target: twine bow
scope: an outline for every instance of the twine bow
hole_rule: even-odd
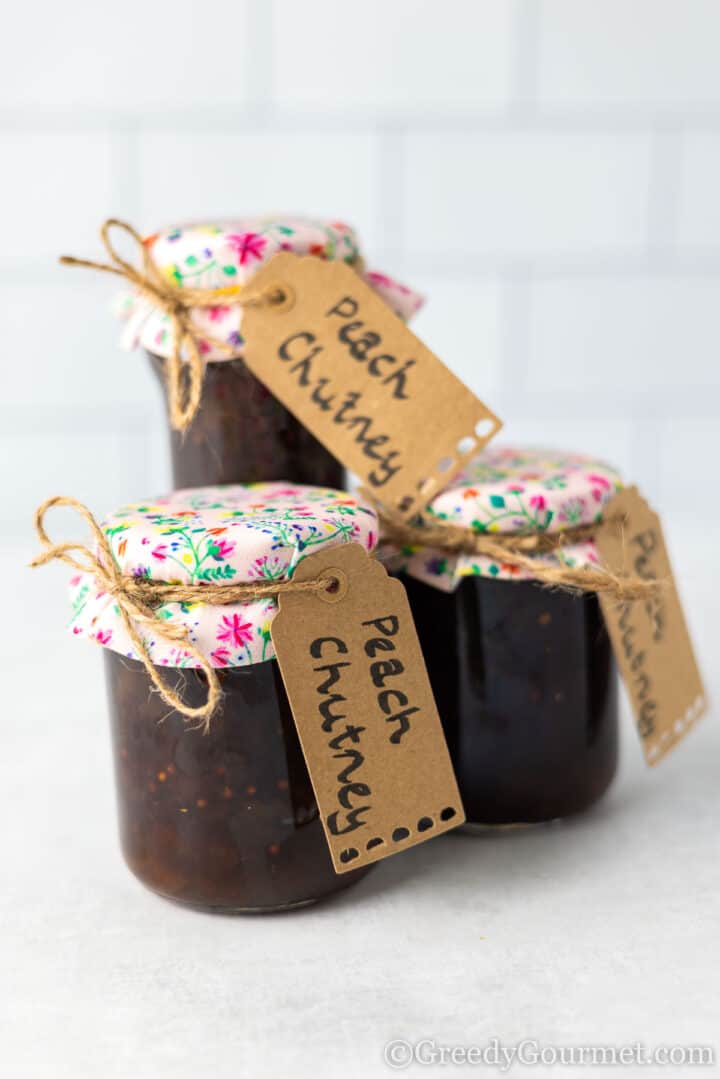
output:
[[[86,267],[125,278],[136,292],[147,298],[167,315],[171,325],[173,346],[166,365],[166,376],[170,421],[174,429],[185,432],[192,422],[199,408],[204,376],[204,366],[201,356],[199,339],[227,353],[232,353],[232,346],[198,329],[192,318],[192,308],[208,308],[223,304],[249,306],[281,304],[286,296],[280,286],[268,287],[259,292],[248,285],[235,285],[212,289],[181,287],[166,277],[154,261],[140,234],[127,222],[112,218],[105,221],[100,230],[100,237],[110,262],[104,263],[62,255],[60,261],[62,265]],[[134,265],[122,258],[113,245],[110,234],[113,228],[120,229],[132,239],[139,254],[139,265]]]
[[[618,574],[605,567],[572,567],[563,564],[553,565],[542,561],[536,556],[559,551],[563,548],[592,539],[600,528],[612,523],[622,528],[622,519],[602,521],[602,525],[594,524],[571,527],[556,533],[521,531],[510,533],[479,533],[471,528],[420,516],[418,524],[405,522],[375,504],[380,523],[382,539],[397,546],[417,546],[435,548],[451,553],[485,556],[509,567],[528,571],[534,579],[548,586],[583,592],[605,593],[622,602],[655,596],[663,586],[663,582],[632,575]]]
[[[83,573],[91,573],[101,588],[115,600],[126,632],[153,685],[167,704],[190,720],[196,719],[205,732],[223,694],[217,673],[203,653],[193,644],[187,627],[157,617],[157,607],[172,602],[198,602],[220,605],[276,596],[282,593],[331,591],[335,583],[333,577],[327,574],[305,581],[275,581],[226,585],[187,585],[152,581],[123,574],[115,559],[109,540],[88,508],[71,497],[55,496],[40,504],[35,515],[35,528],[44,550],[29,563],[33,569],[56,559]],[[176,690],[165,681],[152,661],[149,650],[138,627],[150,624],[155,636],[177,645],[194,658],[207,679],[207,700],[200,707],[186,704]],[[76,511],[88,525],[94,540],[95,549],[78,542],[54,543],[47,534],[44,521],[47,510],[65,505]]]

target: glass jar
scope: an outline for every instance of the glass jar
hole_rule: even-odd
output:
[[[344,470],[340,463],[251,372],[241,358],[224,362],[206,362],[201,406],[188,429],[182,433],[170,428],[170,436],[173,482],[177,488],[269,481],[281,475],[290,481],[337,488],[343,486]],[[148,352],[151,366],[165,387],[165,359]]]
[[[242,308],[220,294],[217,307],[192,309],[192,320],[204,366],[200,405],[188,428],[181,432],[170,428],[173,480],[176,488],[270,481],[281,477],[291,482],[334,487],[343,486],[344,468],[267,389],[243,363]],[[408,319],[422,303],[419,295],[382,274],[365,271],[355,233],[346,224],[297,218],[262,218],[193,224],[163,230],[143,242],[160,275],[168,277],[174,286],[209,290],[248,284],[256,270],[281,250],[349,263],[400,317]],[[128,325],[123,339],[127,347],[141,345],[149,356],[151,367],[165,387],[166,363],[174,348],[174,328],[167,314],[143,294],[124,297],[120,310]]]
[[[142,664],[106,650],[105,657],[115,762],[121,844],[128,867],[149,888],[166,897],[201,909],[231,912],[271,911],[303,906],[348,886],[364,876],[363,869],[335,875],[289,704],[275,660],[219,671],[224,698],[222,710],[212,721],[207,735],[189,726],[180,713],[171,712],[156,692]],[[189,669],[176,677],[188,704],[201,705],[208,689],[201,673]]]
[[[166,602],[156,611],[157,623],[139,623],[153,666],[191,708],[207,701],[208,683],[193,654],[163,633],[163,626],[184,626],[195,648],[216,668],[223,695],[220,708],[211,716],[207,733],[161,699],[137,653],[113,596],[88,570],[71,581],[72,633],[104,645],[115,763],[122,848],[129,867],[142,882],[161,895],[193,907],[229,913],[288,909],[310,903],[357,882],[367,870],[335,873],[286,693],[274,655],[270,627],[278,606],[274,597],[228,603],[212,602],[226,583],[287,581],[302,558],[320,548],[356,541],[372,551],[377,537],[377,517],[370,506],[344,492],[277,483],[222,488],[199,488],[124,507],[101,522],[114,559],[123,576],[205,587],[208,602]]]
[[[618,707],[617,678],[608,636],[596,594],[551,590],[515,567],[477,555],[459,555],[416,548],[399,559],[399,571],[407,591],[463,799],[469,828],[536,823],[566,816],[588,808],[604,794],[616,772],[618,753]],[[580,455],[491,446],[429,507],[433,518],[490,533],[568,530],[600,519],[602,507],[620,487],[619,477],[608,465]],[[592,540],[585,539],[549,557],[577,566],[598,561]]]
[[[458,781],[468,824],[504,824],[537,822],[567,816],[590,807],[606,791],[616,771],[618,750],[617,680],[609,641],[596,595],[553,592],[534,581],[510,581],[467,577],[449,594],[422,582],[403,576]]]

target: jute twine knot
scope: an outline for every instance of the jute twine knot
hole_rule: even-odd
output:
[[[166,314],[171,325],[172,351],[166,363],[166,376],[169,414],[172,427],[182,433],[187,430],[199,409],[204,375],[204,365],[201,355],[200,340],[227,353],[232,353],[233,346],[200,330],[193,321],[191,309],[215,307],[219,305],[240,306],[272,306],[284,302],[285,294],[281,285],[269,286],[260,291],[253,290],[250,284],[228,286],[212,289],[182,287],[167,278],[154,261],[140,234],[127,222],[110,217],[101,227],[100,238],[110,262],[104,263],[62,255],[60,261],[62,265],[86,267],[125,278],[136,292],[145,297]],[[113,245],[110,233],[115,227],[131,237],[138,252],[138,265],[134,265],[122,258]]]
[[[513,569],[528,571],[534,579],[550,587],[564,588],[572,591],[602,593],[620,601],[630,601],[657,596],[665,582],[632,575],[616,573],[604,567],[571,567],[562,563],[554,565],[540,560],[539,555],[556,553],[566,547],[592,539],[601,527],[623,527],[623,518],[609,518],[598,524],[573,526],[556,533],[528,531],[488,534],[471,528],[420,516],[415,523],[408,523],[375,504],[380,522],[382,539],[398,547],[413,546],[433,548],[452,553],[485,556]]]
[[[204,654],[193,644],[187,627],[158,617],[157,608],[167,603],[184,602],[223,605],[276,596],[292,592],[319,592],[332,589],[336,583],[330,574],[305,581],[276,581],[222,585],[191,585],[160,582],[125,575],[117,564],[109,541],[89,509],[75,498],[55,496],[42,503],[35,513],[35,529],[44,550],[29,563],[33,569],[57,559],[80,572],[92,574],[102,590],[113,597],[128,636],[153,685],[167,704],[207,732],[213,714],[221,701],[222,691],[217,673]],[[162,678],[150,655],[149,648],[140,630],[140,626],[151,626],[154,635],[177,645],[195,660],[207,679],[207,698],[202,705],[193,707],[185,703],[179,693]],[[69,507],[78,513],[88,525],[94,541],[94,549],[83,543],[54,543],[47,534],[44,522],[47,511],[58,506]]]

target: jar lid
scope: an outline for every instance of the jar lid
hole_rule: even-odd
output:
[[[212,605],[213,587],[232,583],[289,580],[301,559],[320,549],[358,541],[370,552],[377,541],[377,517],[370,505],[351,495],[335,490],[277,482],[180,490],[154,500],[127,505],[106,517],[101,525],[123,574],[158,581],[208,586],[208,603],[168,603],[157,609],[158,618],[187,626],[193,643],[215,667],[240,666],[271,659],[274,655],[269,627],[278,607],[275,597],[221,605]],[[87,571],[71,579],[71,631],[137,660],[115,601]],[[152,624],[140,625],[152,660],[157,666],[196,667],[197,661],[183,649],[152,633]]]
[[[168,228],[147,237],[144,242],[157,266],[176,286],[209,289],[244,284],[279,251],[289,251],[301,255],[314,255],[327,260],[357,263],[364,279],[400,318],[408,320],[424,302],[420,295],[384,274],[362,269],[360,248],[354,230],[346,224],[291,216],[266,216],[262,217],[185,224]],[[125,292],[118,303],[118,313],[127,323],[122,339],[123,346],[129,350],[139,346],[162,357],[170,357],[173,345],[172,326],[166,313],[153,305],[147,297]],[[219,361],[242,357],[244,343],[241,330],[243,313],[241,306],[219,304],[215,307],[193,310],[193,319],[199,330],[199,347],[206,360]],[[212,338],[228,343],[226,350],[201,339],[203,330]]]
[[[482,533],[504,533],[522,531],[557,532],[598,522],[602,518],[603,508],[623,485],[619,473],[610,465],[589,455],[545,449],[493,445],[474,458],[448,487],[435,497],[427,510],[428,516]],[[428,548],[412,548],[392,561],[410,575],[447,591],[453,591],[462,577],[477,575],[502,579],[532,579],[531,573],[481,555],[455,554]],[[544,560],[574,567],[598,564],[599,557],[593,540],[586,540],[543,556]]]

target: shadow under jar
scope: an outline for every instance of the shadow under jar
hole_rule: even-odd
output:
[[[195,908],[228,913],[275,911],[308,905],[359,880],[368,870],[357,870],[335,875],[300,744],[276,660],[218,671],[224,697],[222,709],[211,720],[209,734],[194,728],[160,699],[141,663],[104,649],[117,785],[121,846],[129,869],[148,887],[163,896]],[[175,673],[163,668],[164,679],[182,683],[183,698],[193,706],[205,701],[208,688],[201,672],[190,668]]]
[[[424,582],[403,576],[457,777],[469,826],[506,825],[547,821],[577,813],[591,806],[605,793],[616,771],[618,755],[617,679],[609,639],[596,595],[575,595],[546,589],[536,582],[464,578],[453,593],[442,592]]]
[[[344,467],[255,376],[240,357],[236,359],[205,363],[201,405],[188,430],[183,433],[170,429],[173,482],[177,488],[271,481],[279,477],[293,483],[303,483],[332,488],[343,487]],[[165,359],[148,352],[150,364],[165,388]]]

